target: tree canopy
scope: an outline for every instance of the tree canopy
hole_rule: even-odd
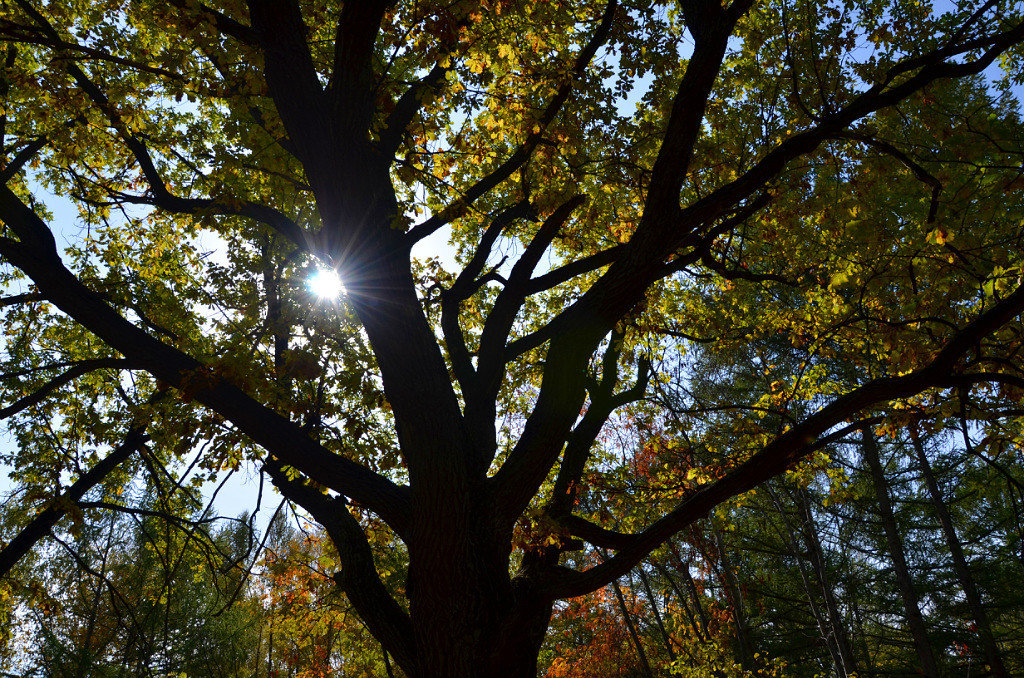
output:
[[[814,527],[810,479],[820,472],[840,485],[844,470],[828,461],[852,444],[865,455],[860,482],[876,503],[913,638],[917,602],[900,566],[899,459],[911,460],[955,557],[956,528],[926,467],[945,431],[960,430],[971,453],[993,462],[1021,456],[1024,139],[1019,103],[1024,17],[1017,1],[869,2],[550,0],[360,1],[0,0],[0,247],[4,344],[0,361],[15,492],[4,506],[0,574],[24,563],[59,524],[97,531],[112,512],[159,513],[187,532],[205,520],[183,496],[222,472],[250,465],[321,526],[334,549],[336,585],[397,667],[410,676],[533,676],[551,618],[570,615],[572,599],[614,585],[608,605],[631,619],[618,579],[650,570],[682,538],[714,565],[741,630],[739,564],[714,510],[775,497],[780,515],[798,511],[804,535],[774,525],[792,553],[807,552],[823,587],[830,570]],[[344,288],[336,300],[315,294],[308,281],[323,270],[335,270]],[[841,669],[852,652],[833,627],[827,643]],[[50,194],[74,202],[78,220],[56,217]],[[145,482],[159,497],[146,505],[124,489]],[[838,608],[825,597],[817,623],[836,626]]]

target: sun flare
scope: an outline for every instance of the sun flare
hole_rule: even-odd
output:
[[[311,292],[320,299],[325,300],[335,300],[339,298],[344,291],[344,286],[337,271],[330,269],[321,269],[312,275],[308,281],[308,286]]]

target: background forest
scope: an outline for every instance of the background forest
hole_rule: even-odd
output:
[[[713,512],[610,587],[558,605],[542,652],[541,675],[550,677],[655,676],[918,676],[927,664],[944,677],[1024,674],[1024,522],[1020,464],[1011,456],[982,454],[969,426],[932,430],[913,425],[898,431],[865,430],[828,448],[817,459]],[[20,565],[23,579],[5,592],[5,676],[350,677],[401,675],[332,583],[337,558],[322,531],[281,504],[263,536],[247,517],[215,521],[195,503],[189,517],[168,523],[153,488],[137,488],[140,510],[125,514],[104,512],[88,523],[80,519],[46,552]],[[607,489],[611,502],[591,509],[611,513],[656,511],[662,488],[652,487],[667,452],[624,424],[605,468],[589,481]],[[394,543],[384,545],[394,562],[379,564],[385,580],[401,594],[404,551]]]

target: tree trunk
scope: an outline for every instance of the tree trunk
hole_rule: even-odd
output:
[[[851,597],[850,603],[857,632],[862,648],[867,673],[871,675],[878,675],[878,671],[874,662],[868,640],[866,631],[863,620],[857,600],[857,596],[854,593]]]
[[[551,616],[552,604],[548,600],[526,596],[509,576],[509,555],[511,536],[497,529],[482,510],[464,512],[459,523],[452,515],[446,530],[435,523],[432,531],[414,535],[411,540],[409,575],[407,586],[415,654],[415,666],[405,671],[413,678],[464,678],[468,676],[492,676],[496,678],[535,678],[539,651]]]
[[[687,617],[694,635],[699,640],[703,642],[706,638],[705,629],[699,625],[695,616],[688,603],[688,596],[680,589],[678,584],[668,571],[668,568],[657,561],[652,559],[652,563],[658,571],[666,580],[676,595],[683,610]]]
[[[840,613],[828,572],[810,503],[804,490],[799,490],[796,494],[798,507],[803,515],[803,533],[805,542],[820,585],[833,635],[842,661],[841,675],[845,676],[856,672],[856,665],[843,618]]]
[[[675,661],[676,656],[671,637],[668,632],[658,608],[658,603],[654,595],[649,579],[642,566],[637,568],[637,572],[644,588],[644,590],[650,602],[653,614],[660,633],[663,639],[670,661]]]
[[[701,593],[698,589],[689,568],[691,562],[686,562],[683,569],[685,576],[685,580],[692,600],[699,619],[704,639],[709,637],[710,622],[701,599]]]
[[[653,678],[653,673],[649,661],[634,623],[625,602],[624,597],[617,581],[613,581],[612,586],[631,639],[640,662],[643,674],[647,678]]]
[[[837,639],[831,630],[816,601],[803,556],[797,546],[795,530],[792,526],[782,503],[771,489],[767,488],[770,497],[784,523],[785,529],[779,531],[787,547],[795,560],[811,613],[817,624],[819,632],[831,658],[837,674],[841,676],[845,674],[845,670]]]
[[[925,625],[920,609],[918,597],[914,589],[903,545],[894,514],[889,487],[880,461],[876,442],[871,431],[866,428],[862,430],[862,450],[871,474],[888,547],[892,561],[897,583],[904,605],[907,621],[919,658],[923,675],[930,678],[937,678],[938,670],[931,646],[928,641]]]
[[[910,429],[912,443],[922,475],[924,479],[951,555],[955,573],[964,593],[976,625],[988,663],[993,675],[1004,678],[1007,674],[998,646],[995,641],[983,604],[967,564],[962,545],[956,532],[929,462],[916,425],[912,425]]]
[[[725,549],[723,540],[720,531],[712,524],[711,528],[713,532],[721,566],[722,578],[728,593],[728,597],[731,604],[736,631],[737,645],[737,654],[740,664],[745,671],[753,671],[753,654],[741,590],[736,579],[731,562]]]

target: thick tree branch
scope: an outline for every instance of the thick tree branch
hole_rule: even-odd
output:
[[[694,52],[681,81],[653,172],[641,222],[623,254],[584,296],[543,329],[508,346],[512,355],[556,337],[548,350],[539,396],[520,438],[494,479],[499,502],[506,520],[514,520],[526,506],[556,460],[560,447],[552,442],[561,439],[577,417],[583,401],[583,376],[588,358],[601,340],[627,311],[641,299],[662,261],[679,246],[687,231],[679,228],[679,191],[699,134],[705,108],[725,54],[734,18],[723,17],[716,4],[690,3],[688,23],[706,19],[710,22],[699,29]],[[681,222],[695,226],[704,221]]]
[[[464,393],[469,397],[474,397],[475,382],[473,378],[475,373],[459,320],[460,304],[474,294],[479,287],[479,280],[495,242],[506,226],[519,219],[535,219],[536,215],[531,204],[525,199],[497,213],[482,236],[471,259],[457,277],[450,288],[441,292],[441,324],[446,343],[456,376]]]
[[[717,0],[689,0],[681,4],[687,24],[695,38],[694,51],[678,88],[657,158],[652,169],[651,180],[644,206],[644,216],[648,221],[655,217],[662,220],[672,220],[679,213],[679,194],[697,142],[707,103],[721,67],[730,34],[739,14],[730,17],[721,9]]]
[[[0,255],[31,278],[45,298],[99,337],[133,363],[168,384],[194,394],[194,398],[228,420],[283,462],[294,467],[315,481],[351,497],[379,514],[400,534],[410,517],[407,491],[362,465],[330,452],[308,437],[299,426],[256,401],[223,378],[219,377],[196,359],[163,342],[128,322],[65,268],[58,254],[50,231],[34,212],[6,187],[0,187],[0,219],[20,237],[20,242],[0,238]]]
[[[641,221],[626,250],[589,290],[542,331],[509,345],[510,351],[538,346],[551,339],[540,394],[519,441],[494,479],[499,503],[512,521],[523,510],[555,461],[559,449],[552,442],[562,438],[576,418],[583,401],[581,374],[591,353],[610,328],[642,298],[661,261],[688,242],[697,245],[704,235],[693,231],[701,225],[711,223],[760,190],[786,167],[791,160],[813,151],[824,139],[834,136],[859,119],[905,99],[938,79],[960,77],[981,72],[1009,47],[1024,40],[1024,23],[989,38],[989,47],[980,58],[964,63],[950,63],[936,56],[915,74],[899,84],[879,83],[854,99],[849,105],[814,126],[783,141],[742,176],[680,211],[678,207],[679,178],[674,175],[688,165],[668,155],[664,144]],[[702,56],[696,50],[679,91],[703,102],[710,92],[718,67],[712,57],[717,54],[719,64],[725,49],[725,38],[711,46],[714,54]],[[667,134],[664,143],[688,158],[701,120],[689,120],[689,113],[681,112],[677,132]],[[696,90],[687,93],[687,80]],[[687,77],[695,67],[699,75]]]
[[[816,448],[819,436],[870,407],[898,399],[911,397],[930,388],[940,387],[955,375],[955,365],[986,336],[1024,312],[1024,285],[1009,296],[978,316],[951,339],[928,365],[906,375],[879,379],[869,382],[838,398],[784,433],[719,480],[696,491],[663,517],[632,538],[630,544],[621,546],[617,554],[606,562],[580,573],[561,571],[553,574],[547,590],[548,595],[557,598],[578,596],[599,588],[625,573],[672,536],[706,514],[718,504],[784,472]]]
[[[49,380],[34,391],[8,406],[0,409],[0,420],[7,418],[39,403],[56,390],[81,376],[90,372],[102,369],[129,369],[133,366],[129,360],[114,358],[99,358],[101,359],[83,360],[75,363],[72,367],[61,374]]]
[[[575,209],[584,202],[585,196],[577,195],[560,205],[543,223],[513,267],[506,284],[499,294],[486,320],[481,334],[473,394],[466,402],[465,417],[481,452],[479,462],[482,472],[489,466],[497,449],[494,421],[496,416],[497,400],[506,364],[504,357],[505,341],[526,296],[525,290],[532,274],[544,252]]]
[[[625,249],[625,244],[618,244],[578,260],[570,262],[530,280],[525,289],[528,296],[551,289],[578,276],[598,269],[611,264]]]
[[[250,201],[241,201],[229,203],[221,200],[205,198],[184,198],[171,194],[164,186],[164,190],[153,190],[151,196],[133,196],[121,193],[115,194],[115,197],[136,204],[152,205],[171,213],[197,216],[205,213],[210,214],[248,218],[266,225],[303,251],[313,251],[315,244],[313,236],[292,219],[277,209],[264,204]]]
[[[477,371],[481,386],[481,392],[488,399],[495,397],[498,391],[505,364],[505,343],[516,316],[526,298],[532,274],[549,245],[577,208],[585,202],[585,195],[576,195],[555,209],[538,230],[510,272],[507,283],[499,294],[491,311],[488,315],[481,336]]]
[[[248,4],[251,21],[264,57],[264,73],[270,96],[274,102],[297,157],[306,169],[308,179],[318,199],[323,199],[335,188],[331,182],[336,164],[340,159],[335,157],[334,130],[328,105],[306,39],[307,29],[303,21],[299,4],[294,0],[249,0]],[[323,204],[325,220],[337,219],[339,215],[336,206]]]
[[[646,360],[640,360],[636,382],[632,387],[618,394],[613,393],[618,380],[618,363],[622,335],[618,332],[612,332],[603,360],[602,379],[590,391],[590,402],[587,411],[568,437],[550,500],[545,508],[546,513],[557,519],[570,514],[593,446],[609,417],[617,408],[640,398],[646,390],[650,376],[650,363]]]
[[[14,295],[8,297],[0,298],[0,308],[4,308],[9,306],[43,300],[43,296],[38,293],[34,292],[26,293]]]
[[[558,522],[572,535],[581,539],[597,548],[617,550],[626,548],[633,543],[634,535],[627,534],[607,529],[578,516],[570,514],[559,518]]]
[[[362,527],[351,513],[344,498],[332,498],[301,482],[289,479],[278,464],[270,461],[264,468],[283,495],[309,512],[317,522],[325,528],[338,553],[342,568],[333,579],[346,594],[371,633],[382,643],[406,672],[412,676],[415,663],[415,649],[412,643],[412,626],[410,618],[394,599],[381,580],[375,566],[372,551]]]
[[[347,2],[343,4],[336,31],[333,66],[327,93],[333,113],[333,122],[338,125],[343,135],[357,135],[361,138],[368,131],[373,116],[376,90],[373,68],[374,46],[381,28],[381,23],[389,7],[394,4],[393,0],[363,0],[359,2]]]
[[[142,447],[148,439],[140,426],[130,430],[122,443],[76,481],[46,508],[32,519],[0,552],[0,577],[4,577],[19,560],[41,539],[46,536],[74,504],[78,502],[87,492],[100,483],[135,452]]]
[[[6,185],[15,175],[27,163],[45,146],[49,138],[45,135],[40,135],[32,140],[20,149],[11,160],[0,171],[0,184]],[[4,140],[0,138],[0,145]]]

